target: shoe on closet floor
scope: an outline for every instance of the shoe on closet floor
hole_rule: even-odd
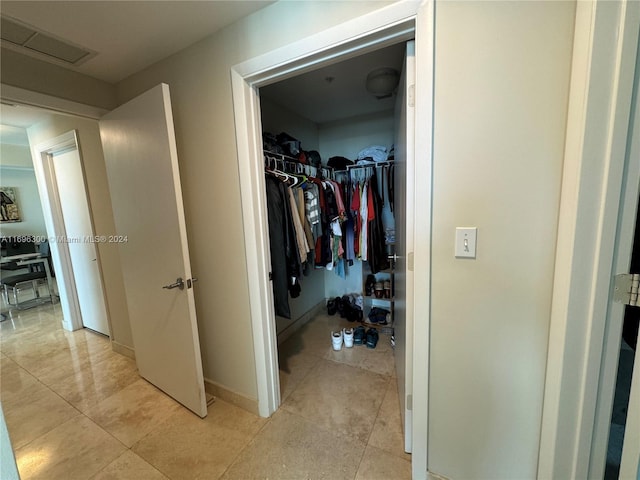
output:
[[[372,349],[376,348],[376,346],[378,342],[379,336],[377,330],[374,328],[369,328],[367,332],[366,333],[366,345],[367,347]]]
[[[352,328],[343,328],[342,334],[343,333],[344,346],[347,348],[352,348],[354,344],[354,329]]]
[[[328,315],[332,316],[336,314],[338,308],[337,305],[338,298],[334,298],[336,299],[329,299],[327,303],[327,311]]]
[[[341,350],[343,341],[343,332],[341,331],[336,332],[332,331],[331,333],[332,341],[332,347],[334,351],[338,351]]]
[[[355,328],[354,333],[354,344],[357,345],[363,345],[365,342],[365,329],[363,326],[359,326]]]

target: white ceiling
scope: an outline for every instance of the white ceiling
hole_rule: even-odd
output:
[[[13,1],[1,0],[0,5],[1,13],[60,38],[95,51],[98,55],[72,70],[112,83],[116,83],[136,72],[210,35],[216,31],[274,2],[270,1],[49,1]]]
[[[97,52],[96,56],[76,67],[64,67],[110,83],[116,83],[136,72],[203,39],[224,27],[274,2],[270,1],[223,1],[217,0],[193,1],[13,1],[1,0],[0,13],[67,41]],[[16,145],[28,145],[25,128],[43,119],[47,113],[40,110],[2,105],[0,109],[0,142]]]
[[[1,0],[0,13],[60,38],[97,52],[96,56],[77,66],[67,68],[110,83],[115,83],[144,68],[210,35],[216,31],[274,2],[237,0],[233,1],[204,0],[200,1],[101,1],[21,1]],[[301,75],[260,89],[260,94],[319,124],[358,115],[392,109],[395,98],[378,100],[366,91],[365,82],[367,74],[377,67],[392,67],[401,70],[404,53],[403,43]],[[18,129],[23,129],[40,120],[43,113],[3,105],[0,109],[0,124],[17,127],[0,132],[0,141],[20,142]],[[326,77],[333,77],[333,82],[327,82]]]

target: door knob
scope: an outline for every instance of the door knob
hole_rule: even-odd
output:
[[[185,289],[184,288],[184,282],[182,278],[178,277],[174,283],[167,285],[166,285],[161,288],[166,289],[171,289],[178,288],[181,290]]]

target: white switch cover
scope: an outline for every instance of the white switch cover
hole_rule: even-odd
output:
[[[455,258],[476,258],[477,227],[456,227],[455,246]]]

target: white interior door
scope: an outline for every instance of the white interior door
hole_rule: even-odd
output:
[[[640,479],[640,365],[640,356],[636,350],[627,417],[626,422],[621,461],[619,476],[620,479]],[[640,334],[637,345],[640,346]]]
[[[201,417],[207,416],[206,402],[193,290],[171,106],[168,85],[161,84],[112,111],[101,119],[100,128],[116,227],[137,365],[142,376]]]
[[[68,246],[82,320],[83,326],[108,336],[109,330],[103,292],[101,277],[97,260],[96,244],[91,241],[93,233],[83,173],[78,150],[76,148],[60,153],[52,153],[51,158],[53,165],[53,176],[55,180],[63,218],[64,228]]]
[[[596,411],[589,469],[589,478],[605,478],[609,443],[616,445],[619,440],[610,436],[615,433],[611,423],[614,404],[622,332],[625,313],[625,305],[613,301],[610,295],[607,315]],[[614,253],[612,273],[617,274],[629,273],[634,243],[634,234],[637,216],[640,209],[639,199],[640,191],[640,115],[640,48],[636,62],[636,74],[630,114],[631,118],[627,142],[626,163],[621,202],[616,234],[616,244]],[[636,352],[624,434],[619,474],[620,479],[640,479],[639,463],[640,459],[640,370],[640,356]],[[610,451],[620,453],[615,448]]]
[[[414,147],[414,111],[413,92],[415,80],[415,42],[410,40],[407,45],[404,67],[398,90],[395,114],[395,145],[394,208],[396,235],[395,293],[394,319],[396,370],[404,434],[405,452],[412,452],[412,407],[411,403],[413,366],[413,320],[412,309],[406,307],[413,304],[413,277],[412,266],[407,263],[413,251],[413,247]]]
[[[633,479],[640,480],[640,355],[638,351],[640,344],[640,331],[635,354],[623,445],[619,476],[620,479]],[[636,200],[634,214],[628,213],[622,216],[621,229],[624,233],[618,233],[629,237],[632,229],[629,223],[633,223],[633,219],[637,220],[640,215],[640,164],[638,160],[640,156],[640,45],[639,43],[636,61],[636,73],[634,87],[634,102],[632,106],[632,117],[628,157],[627,181],[625,206],[633,205]],[[626,265],[630,265],[630,258],[633,253],[625,257]],[[632,269],[630,273],[639,273]],[[628,308],[640,309],[640,306]],[[638,241],[634,237],[634,243]]]

